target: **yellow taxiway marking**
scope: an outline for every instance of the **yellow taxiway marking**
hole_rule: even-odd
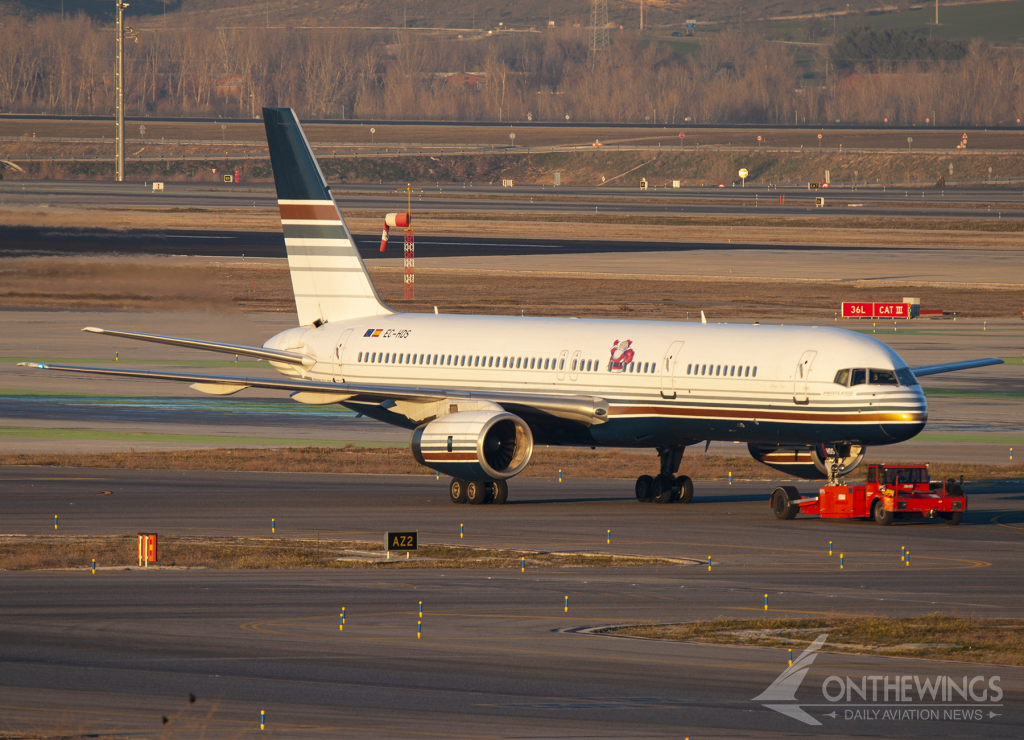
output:
[[[1005,512],[995,516],[990,519],[990,523],[996,524],[997,526],[1017,530],[1024,530],[1024,526],[1019,526],[1012,524],[1008,524],[1000,522],[999,519],[1005,516],[1008,516],[1012,514],[1020,514],[1024,512]]]

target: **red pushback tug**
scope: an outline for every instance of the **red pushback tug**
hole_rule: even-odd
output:
[[[776,488],[772,495],[770,504],[777,518],[785,520],[793,519],[799,513],[837,519],[860,518],[872,518],[880,525],[887,526],[896,518],[942,518],[950,525],[959,525],[967,508],[967,501],[963,491],[962,478],[959,483],[953,479],[931,482],[927,465],[891,465],[875,464],[868,467],[866,483],[858,486],[838,485],[827,485],[819,489],[819,496],[802,498],[795,487],[783,486]]]

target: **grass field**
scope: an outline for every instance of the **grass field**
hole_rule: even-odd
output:
[[[761,320],[831,319],[840,301],[878,300],[879,281],[848,282],[730,279],[727,275],[707,278],[573,273],[571,281],[562,273],[491,271],[421,268],[416,300],[405,301],[403,268],[370,265],[369,272],[383,299],[410,312],[432,312],[435,306],[444,313],[499,315],[572,316],[586,315],[591,318],[699,320],[700,310],[713,311],[718,320],[757,315]],[[0,275],[0,306],[87,309],[155,310],[198,309],[220,313],[242,311],[278,312],[295,310],[289,270],[282,264],[192,261],[188,264],[167,265],[163,260],[68,260],[6,260]],[[1018,317],[1024,301],[1024,289],[992,289],[957,286],[953,305],[948,285],[900,285],[928,305],[945,306],[964,318]],[[930,333],[953,329],[952,325],[911,324],[905,330]]]
[[[559,553],[518,550],[502,550],[423,544],[408,560],[402,554],[388,560],[384,558],[384,548],[380,541],[342,541],[327,539],[161,536],[159,546],[159,566],[228,570],[330,568],[368,568],[517,569],[524,566],[533,569],[659,565],[674,565],[672,560],[594,553]],[[49,569],[90,569],[94,558],[99,570],[138,567],[136,535],[92,536],[40,536],[0,535],[0,570],[17,571]]]
[[[912,657],[1019,666],[1024,664],[1024,619],[978,619],[953,615],[934,615],[907,618],[831,616],[821,619],[797,619],[775,618],[751,620],[718,619],[706,622],[669,625],[643,625],[610,629],[606,633],[645,638],[707,643],[792,648],[795,656],[820,634],[828,633],[825,651]]]
[[[0,454],[0,465],[22,465],[118,469],[367,474],[433,476],[434,472],[417,464],[405,447],[374,447],[349,445],[342,447],[292,447],[277,449],[211,449],[115,453]],[[537,446],[530,463],[521,476],[554,479],[560,474],[569,479],[612,478],[632,481],[639,461],[655,459],[653,453],[646,450],[568,448]],[[705,455],[693,450],[684,459],[686,474],[696,480],[725,480],[730,474],[737,480],[777,480],[781,474],[749,457],[744,446],[735,445],[738,456]],[[934,479],[964,477],[966,481],[1017,479],[1024,477],[1024,464],[988,465],[932,463],[931,474]],[[851,481],[862,480],[867,468],[863,466],[845,479]]]
[[[917,33],[926,37],[960,40],[976,38],[999,44],[1024,44],[1024,0],[1003,0],[994,2],[951,5],[939,4],[939,26],[934,26],[935,12],[933,3],[924,3],[923,7],[899,12],[856,17],[856,24],[876,28],[891,28]]]

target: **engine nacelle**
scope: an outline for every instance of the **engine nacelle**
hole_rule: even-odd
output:
[[[533,448],[533,439],[531,431],[523,419],[504,411],[480,410],[447,414],[416,429],[412,435],[411,448],[414,457],[422,465],[453,477],[469,480],[504,480],[519,474],[529,462]]]
[[[812,480],[828,479],[828,467],[825,462],[828,457],[835,455],[840,466],[836,474],[840,477],[848,474],[858,467],[863,460],[866,448],[859,445],[847,445],[845,449],[836,450],[832,445],[776,445],[749,443],[748,448],[753,458],[768,466],[796,477]]]

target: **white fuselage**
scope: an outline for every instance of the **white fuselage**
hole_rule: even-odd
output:
[[[422,388],[597,396],[609,402],[607,422],[582,431],[541,424],[534,432],[543,443],[643,446],[682,444],[705,439],[809,444],[835,442],[877,445],[906,440],[922,430],[928,413],[920,385],[864,383],[850,386],[834,382],[840,369],[893,370],[906,368],[906,364],[888,345],[853,332],[829,328],[602,320],[414,314],[395,314],[288,330],[267,341],[265,347],[303,352],[317,358],[316,364],[303,370],[277,365],[283,372],[312,380]],[[413,428],[417,422],[390,411],[377,413],[361,404],[348,404],[367,414]]]

